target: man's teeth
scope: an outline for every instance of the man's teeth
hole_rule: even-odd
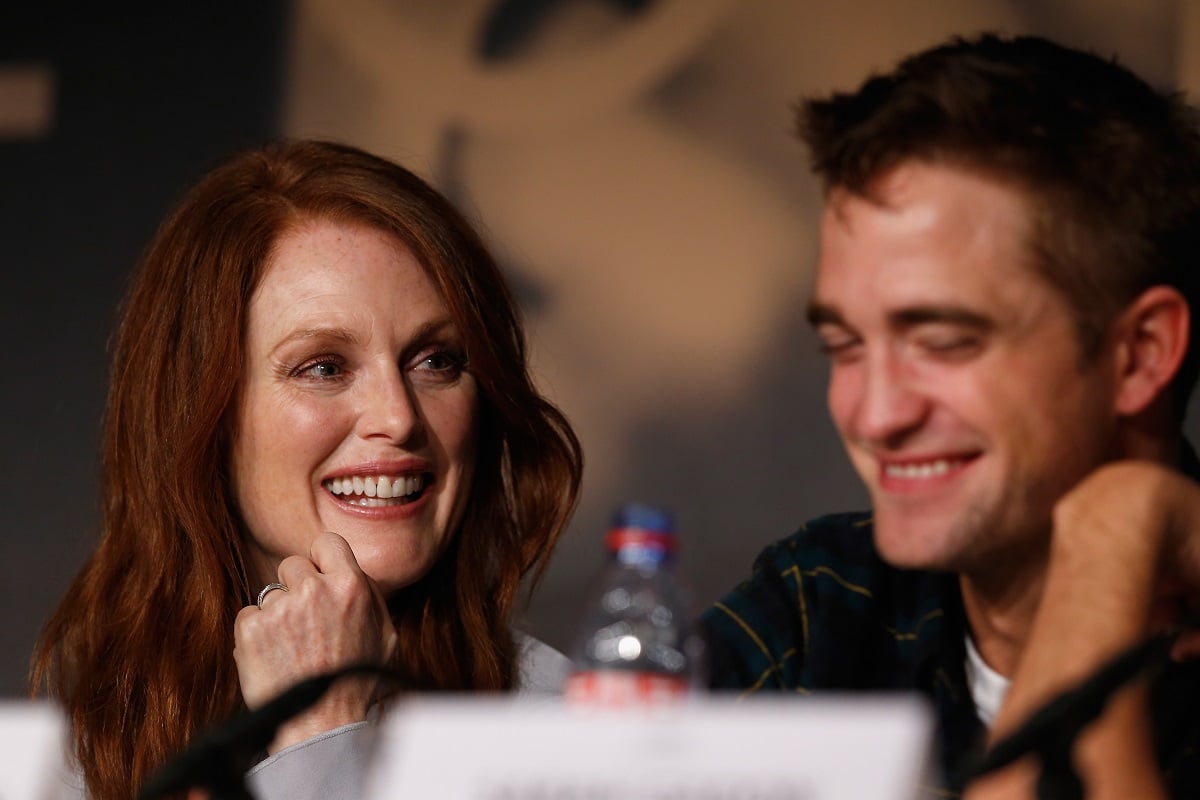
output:
[[[903,479],[926,479],[943,475],[962,462],[958,460],[939,459],[930,462],[903,464],[889,464],[884,467],[886,476]]]
[[[401,499],[410,498],[419,493],[425,486],[425,475],[417,475],[395,478],[381,475],[379,476],[356,476],[327,480],[324,485],[331,493],[346,497],[353,502],[359,501],[363,498],[392,499]]]

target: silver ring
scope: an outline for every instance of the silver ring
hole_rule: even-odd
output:
[[[281,590],[287,592],[288,590],[287,586],[281,583],[268,583],[259,593],[257,597],[256,604],[259,609],[262,610],[264,598],[273,590]]]

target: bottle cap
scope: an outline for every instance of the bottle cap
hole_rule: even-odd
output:
[[[612,553],[627,547],[644,548],[669,553],[675,550],[677,540],[672,516],[667,510],[642,503],[629,503],[620,508],[614,516],[612,525],[605,539],[606,548]]]

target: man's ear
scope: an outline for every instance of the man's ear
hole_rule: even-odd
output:
[[[1190,314],[1187,302],[1179,291],[1167,286],[1155,286],[1146,290],[1120,314],[1114,327],[1116,362],[1116,378],[1115,409],[1118,414],[1132,416],[1140,413],[1162,396],[1181,366],[1189,344]]]

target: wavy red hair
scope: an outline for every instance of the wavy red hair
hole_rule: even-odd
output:
[[[243,707],[232,653],[234,617],[257,589],[247,571],[246,533],[232,498],[227,474],[231,424],[240,389],[246,311],[276,240],[297,225],[314,219],[367,224],[397,237],[428,270],[464,337],[471,371],[481,389],[480,443],[467,512],[447,551],[428,574],[390,599],[406,671],[425,684],[452,690],[508,690],[515,684],[516,654],[507,623],[524,576],[539,577],[576,501],[582,469],[580,446],[566,419],[533,386],[519,311],[496,264],[471,226],[445,199],[408,170],[354,148],[323,141],[279,142],[234,157],[195,186],[157,232],[134,275],[116,332],[102,447],[102,520],[100,542],[43,630],[30,671],[33,692],[46,691],[64,707],[72,726],[75,749],[91,798],[130,798],[148,774],[187,744],[193,734]]]

